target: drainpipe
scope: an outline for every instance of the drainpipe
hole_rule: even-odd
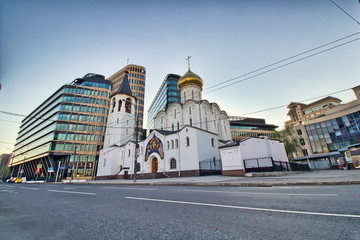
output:
[[[179,157],[179,161],[178,168],[179,168],[178,175],[180,178],[181,174],[181,163],[180,165],[181,159],[181,148],[180,150],[181,142],[180,140],[179,129],[177,133],[178,137],[178,141],[179,139],[178,144]]]

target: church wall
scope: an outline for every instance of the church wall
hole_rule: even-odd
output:
[[[182,120],[182,109],[180,105],[181,104],[175,103],[177,104],[173,104],[168,108],[167,113],[167,128],[166,130],[172,131],[176,131],[182,128],[183,127]],[[175,112],[176,110],[176,114]]]
[[[288,158],[287,157],[286,151],[283,143],[278,141],[273,140],[269,140],[272,154],[273,160],[276,161],[289,162]]]
[[[166,139],[164,159],[162,165],[162,170],[163,168],[165,172],[175,171],[179,171],[179,160],[180,147],[179,136],[177,133],[175,134],[168,135],[164,138]],[[171,159],[175,159],[176,161],[176,168],[172,169],[170,163]],[[177,148],[176,145],[176,139],[178,142]]]
[[[245,141],[240,143],[240,147],[242,154],[243,160],[250,159],[264,158],[271,157],[269,153],[268,154],[268,149],[264,140],[264,139],[255,138],[251,138],[246,140]]]
[[[179,148],[180,157],[179,155],[180,160],[179,164],[181,171],[190,170],[198,170],[199,168],[199,161],[198,163],[199,155],[197,145],[198,140],[193,128],[185,127],[179,134],[180,138],[179,139],[180,150]],[[189,139],[189,146],[187,146],[187,142],[186,140],[187,136]]]
[[[241,155],[240,147],[239,146],[235,146],[235,147],[224,148],[220,149],[222,164],[222,175],[231,176],[242,176],[245,174],[245,170],[242,156]]]
[[[201,94],[202,89],[198,86],[194,85],[190,85],[182,87],[181,92],[181,102],[183,105],[186,101],[192,99],[190,100],[200,101],[202,97]]]
[[[100,151],[100,155],[98,165],[97,176],[106,176],[115,175],[120,169],[120,161],[119,161],[121,149],[119,148],[112,147],[114,148],[108,148],[104,150],[104,149]]]
[[[218,137],[217,135],[206,132],[199,130],[191,129],[196,133],[197,141],[198,157],[198,161],[212,161],[214,157],[216,160],[220,159],[220,155],[218,147]],[[213,142],[214,146],[211,146]]]

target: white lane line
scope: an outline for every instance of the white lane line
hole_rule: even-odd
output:
[[[95,193],[81,192],[66,191],[54,190],[49,190],[47,191],[53,192],[66,193],[77,194],[92,195],[98,195]]]
[[[118,189],[122,190],[120,189],[127,190],[156,190],[158,189],[152,188],[134,188],[128,187],[130,188],[122,187],[103,187],[101,188],[112,189]]]
[[[336,194],[310,194],[292,193],[272,193],[254,192],[241,192],[223,191],[218,191],[200,190],[184,190],[182,191],[191,192],[195,192],[220,193],[224,193],[239,194],[243,194],[262,195],[266,195],[291,196],[317,196],[332,197],[336,197],[340,195]]]
[[[15,186],[10,186],[6,185],[6,187],[13,188],[15,188]]]
[[[39,188],[35,188],[23,187],[18,187],[22,189],[35,190],[41,190]]]
[[[71,189],[75,189],[77,188],[70,187],[66,187],[63,189],[69,189],[67,190]]]
[[[331,213],[310,212],[300,211],[285,210],[273,209],[260,208],[250,207],[236,206],[228,205],[216,204],[204,203],[194,202],[176,201],[172,200],[154,199],[147,198],[129,197],[124,197],[128,199],[147,201],[162,202],[180,204],[194,205],[205,206],[215,207],[228,208],[237,209],[248,210],[259,211],[272,212],[283,213],[298,214],[309,215],[330,216],[339,217],[356,218],[360,218],[360,215],[343,214]]]

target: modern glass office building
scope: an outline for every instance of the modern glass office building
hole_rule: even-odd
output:
[[[177,85],[179,80],[181,77],[180,75],[172,74],[168,74],[163,81],[154,99],[149,108],[148,112],[147,125],[147,129],[150,130],[154,128],[154,119],[156,115],[159,111],[164,110],[166,111],[169,106],[173,103],[176,102],[181,103],[181,101],[180,92]]]
[[[64,178],[71,177],[72,165],[75,161],[74,170],[74,178],[90,178],[95,175],[96,167],[100,149],[102,148],[107,119],[110,94],[112,87],[112,83],[104,78],[104,76],[95,74],[88,74],[81,78],[75,79],[72,83],[64,85],[53,94],[23,120],[21,124],[14,148],[13,157],[10,162],[10,166],[14,176],[17,176],[19,172],[23,169],[23,174],[29,179],[40,177],[54,176],[60,165],[60,175]],[[41,164],[40,172],[36,173],[37,167]]]
[[[358,111],[353,113],[349,114],[329,120],[306,125],[305,127],[311,146],[313,154],[320,153],[324,153],[336,151],[347,146],[354,144],[359,143],[360,137],[360,111]]]

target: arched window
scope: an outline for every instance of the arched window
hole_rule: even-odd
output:
[[[136,172],[140,172],[140,163],[138,161],[136,167],[137,165],[136,169]]]
[[[189,137],[186,137],[186,146],[189,146]]]
[[[131,152],[129,148],[128,153],[128,157],[130,157]]]
[[[192,119],[190,117],[189,123],[190,121],[190,126],[192,126]]]
[[[213,139],[212,137],[211,142],[212,147],[214,147],[214,137]]]
[[[122,102],[120,99],[118,102],[118,111],[120,111],[121,110]]]
[[[174,131],[174,124],[172,124],[172,131]]]
[[[111,112],[114,112],[115,107],[116,103],[115,98],[113,98],[112,103],[113,101],[112,106],[112,108]]]
[[[177,150],[178,146],[178,139],[176,139],[175,142],[175,147]]]
[[[184,91],[184,101],[186,101],[186,93]]]
[[[177,122],[177,130],[179,130],[179,122]]]
[[[168,140],[167,142],[167,150],[169,150],[170,146],[170,144]]]
[[[189,114],[191,114],[191,106],[189,106]]]
[[[174,142],[175,141],[171,140],[171,149],[174,149]]]
[[[176,109],[174,109],[174,120],[176,117]]]
[[[176,161],[173,157],[170,161],[170,169],[176,169]]]
[[[131,113],[131,99],[129,98],[127,98],[125,104],[125,110],[127,113]]]
[[[192,89],[192,99],[194,99],[194,91]]]

